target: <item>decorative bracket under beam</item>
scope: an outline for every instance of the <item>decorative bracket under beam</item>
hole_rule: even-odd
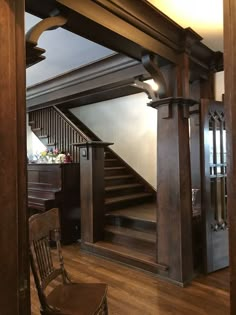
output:
[[[139,88],[145,92],[148,96],[148,98],[152,100],[152,102],[154,102],[158,100],[158,92],[154,91],[151,86],[147,83],[142,81],[137,78],[136,80],[135,78],[134,84],[131,84],[134,86]]]
[[[37,44],[39,38],[44,31],[57,28],[58,27],[65,25],[67,22],[67,18],[59,15],[57,16],[50,17],[42,20],[31,28],[26,34],[26,41]]]
[[[158,89],[157,93],[160,99],[161,98],[165,98],[170,96],[169,89],[167,85],[164,77],[158,66],[154,61],[154,56],[148,53],[142,56],[142,63],[144,67],[151,75],[153,79],[158,85],[159,88]]]

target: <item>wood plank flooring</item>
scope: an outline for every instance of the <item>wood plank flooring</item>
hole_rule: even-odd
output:
[[[208,315],[212,314],[217,315],[225,315],[229,314],[229,299],[228,286],[229,274],[227,269],[218,272],[206,277],[202,276],[198,277],[191,285],[184,289],[164,281],[148,273],[130,268],[124,265],[120,264],[98,257],[80,251],[78,244],[63,247],[63,253],[67,270],[73,281],[88,282],[103,282],[108,283],[109,288],[108,293],[109,315]],[[32,315],[39,315],[39,305],[33,281],[31,278],[31,293]]]

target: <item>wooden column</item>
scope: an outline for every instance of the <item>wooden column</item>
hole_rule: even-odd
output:
[[[235,246],[236,240],[236,163],[236,87],[236,40],[235,42],[236,34],[236,2],[233,0],[224,0],[224,58],[225,80],[225,96],[224,100],[226,117],[227,141],[227,196],[228,194],[227,204],[229,224],[229,243],[230,265],[230,294],[231,310],[230,314],[232,315],[236,314],[236,255]]]
[[[191,188],[190,163],[188,126],[189,106],[194,104],[195,102],[191,100],[180,98],[168,98],[154,102],[151,106],[158,109],[158,131],[157,178],[157,214],[158,226],[157,231],[158,235],[157,254],[158,263],[169,266],[169,279],[178,284],[183,285],[192,279],[193,275],[192,231],[192,225]]]
[[[80,176],[81,220],[81,236],[82,244],[87,243],[93,243],[103,239],[104,225],[105,214],[104,211],[104,148],[112,143],[106,143],[99,141],[92,141],[94,142],[80,144]]]
[[[29,278],[27,224],[26,181],[26,120],[25,97],[25,52],[24,29],[24,0],[6,0],[0,2],[0,109],[0,185],[1,189],[0,206],[1,211],[0,226],[0,250],[1,254],[0,263],[0,313],[8,315],[30,314],[29,295]]]

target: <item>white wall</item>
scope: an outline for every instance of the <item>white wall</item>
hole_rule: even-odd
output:
[[[224,71],[220,71],[222,72],[217,72],[215,75],[215,99],[218,101],[222,101],[222,94],[224,94]]]
[[[101,102],[94,104],[71,109],[72,112],[104,141],[114,142],[112,149],[119,155],[134,169],[154,187],[156,188],[156,164],[157,142],[157,110],[149,107],[145,104],[150,101],[145,93],[140,93],[138,94]]]
[[[35,135],[32,131],[31,128],[28,123],[28,120],[29,118],[27,113],[27,156],[31,158],[31,156],[41,152],[45,150],[46,148],[42,143]]]

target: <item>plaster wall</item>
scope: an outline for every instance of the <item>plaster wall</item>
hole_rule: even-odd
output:
[[[27,156],[31,159],[33,155],[37,154],[45,150],[46,148],[42,143],[35,135],[32,131],[30,127],[28,122],[29,116],[27,113]]]
[[[119,155],[146,180],[156,189],[156,180],[157,132],[157,111],[154,109],[145,105],[150,101],[145,93],[136,94],[115,99],[75,108],[70,110],[74,114],[92,130],[96,134],[104,141],[114,142],[112,149]]]

